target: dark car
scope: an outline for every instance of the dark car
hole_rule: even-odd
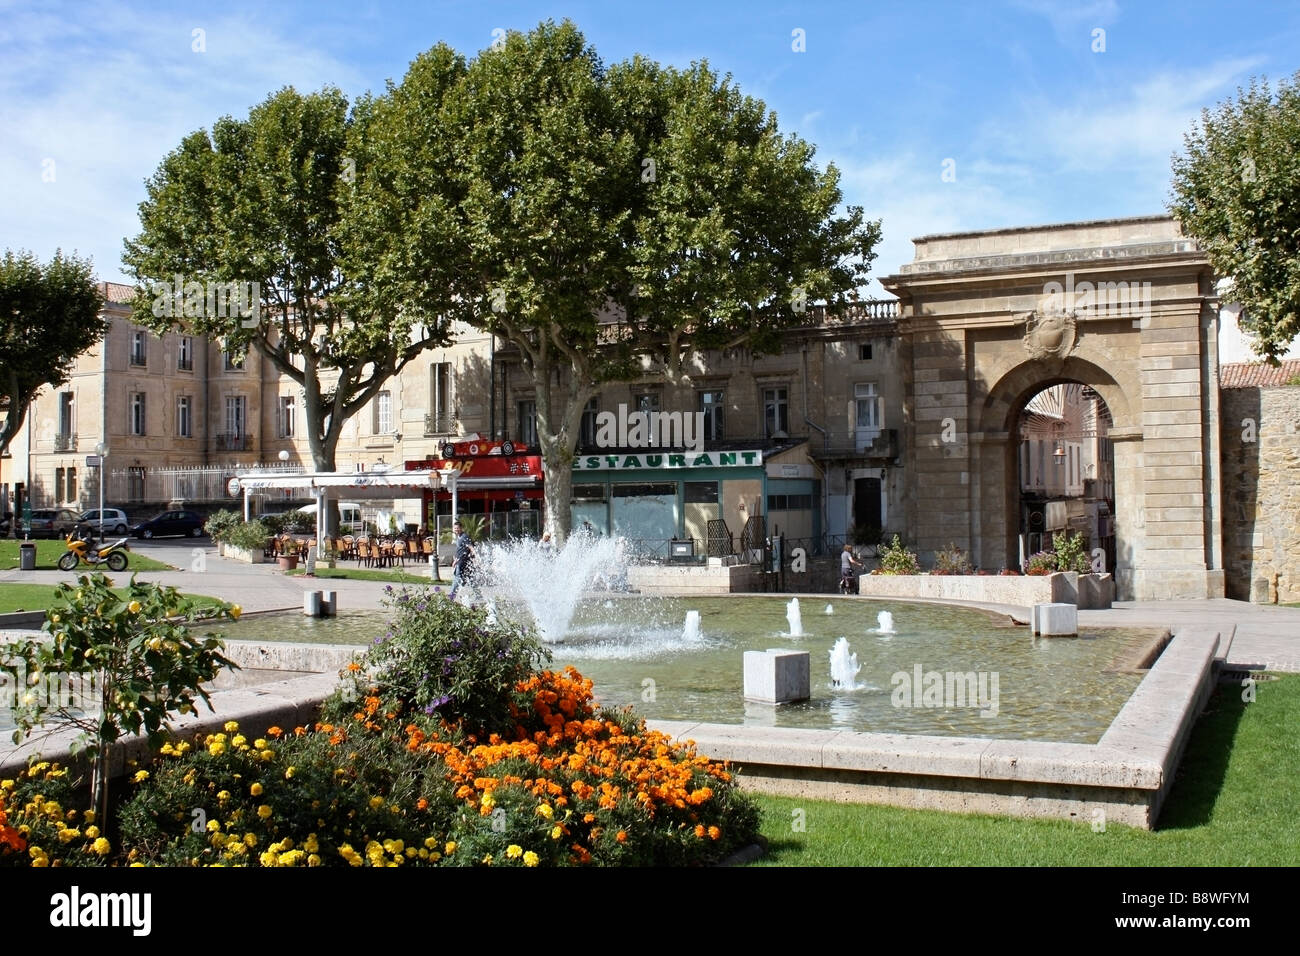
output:
[[[203,536],[205,519],[197,513],[190,511],[166,511],[134,526],[131,530],[133,535],[138,538],[148,539],[157,537],[182,535],[193,537]]]
[[[36,509],[31,512],[30,535],[34,538],[46,538],[65,537],[78,523],[78,513],[65,508],[60,509]]]

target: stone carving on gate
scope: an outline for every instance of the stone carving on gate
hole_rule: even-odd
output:
[[[1023,344],[1032,359],[1039,361],[1062,361],[1070,355],[1077,341],[1076,316],[1074,312],[1052,311],[1032,311],[1024,314],[1021,318],[1025,325]]]

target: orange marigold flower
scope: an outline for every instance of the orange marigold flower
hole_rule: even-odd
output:
[[[359,671],[362,669],[360,664],[355,661],[351,661],[347,666],[347,670],[354,673]]]
[[[266,732],[269,737],[280,737],[284,732],[279,726],[273,726],[268,728]]]
[[[707,832],[705,827],[701,824],[694,827],[694,833],[697,838],[703,839],[706,835]]]
[[[721,833],[720,828],[715,825],[709,827],[707,831],[711,840],[718,840]]]
[[[424,798],[420,798],[417,802],[416,806],[417,810],[424,811],[428,806],[428,800]]]
[[[619,830],[616,835],[615,840],[620,844],[625,842],[627,838],[627,832],[624,830]]]

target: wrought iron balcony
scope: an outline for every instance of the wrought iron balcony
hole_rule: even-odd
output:
[[[250,433],[236,434],[219,433],[215,437],[217,451],[250,451],[253,446],[253,437]]]
[[[425,418],[424,437],[430,437],[456,434],[455,417],[449,414],[437,415],[427,414]]]
[[[810,442],[810,453],[814,458],[823,460],[874,459],[892,459],[900,454],[898,429],[883,429],[873,433],[834,431],[828,433],[823,444],[814,440]]]
[[[54,450],[57,452],[69,452],[76,451],[77,447],[77,438],[76,434],[61,433],[54,435]]]

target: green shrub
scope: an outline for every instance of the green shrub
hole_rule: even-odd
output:
[[[965,552],[950,542],[948,548],[937,551],[935,557],[935,565],[932,573],[942,575],[967,575],[973,573],[968,557]]]
[[[1085,550],[1086,543],[1081,533],[1060,532],[1053,534],[1053,547],[1056,557],[1056,571],[1072,571],[1082,574],[1091,573],[1092,569],[1089,557]]]
[[[229,534],[242,523],[242,516],[233,510],[224,509],[216,512],[209,516],[203,527],[214,542],[227,543]]]
[[[234,547],[250,552],[261,551],[272,534],[268,527],[259,518],[251,521],[242,523],[227,534],[225,542]]]
[[[920,568],[916,554],[903,546],[899,535],[895,534],[890,544],[882,543],[879,553],[880,569],[881,574],[920,574]]]

